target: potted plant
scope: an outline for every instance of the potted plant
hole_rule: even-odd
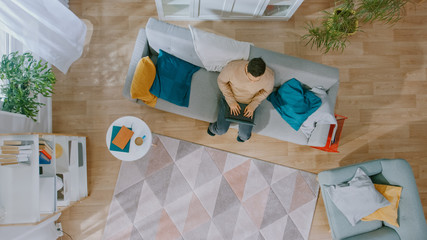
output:
[[[404,7],[410,0],[360,0],[354,3],[355,8],[357,8],[357,14],[359,19],[365,23],[371,23],[374,21],[380,21],[389,24],[393,24],[400,20],[405,13],[405,9]],[[352,0],[345,0],[350,1]]]
[[[347,44],[349,37],[359,31],[358,21],[356,17],[355,12],[353,9],[346,7],[342,7],[334,10],[334,12],[325,12],[324,20],[322,21],[322,25],[317,27],[311,23],[307,26],[309,33],[301,37],[304,39],[308,39],[307,45],[311,43],[311,47],[315,46],[319,49],[323,49],[325,54],[331,50],[339,50],[343,51]]]
[[[339,50],[343,51],[347,45],[350,36],[361,30],[359,28],[359,22],[364,23],[371,23],[375,21],[380,21],[386,23],[392,24],[398,21],[404,13],[404,6],[409,0],[344,0],[342,1],[336,2],[336,7],[333,12],[326,12],[320,25],[315,27],[313,23],[309,23],[306,28],[309,32],[301,37],[302,39],[307,41],[306,45],[311,44],[312,49],[315,46],[326,53],[332,50]]]
[[[5,111],[23,114],[35,121],[40,107],[46,105],[39,102],[38,99],[39,94],[45,97],[50,97],[53,92],[53,86],[56,82],[56,78],[51,69],[46,62],[44,64],[40,59],[39,61],[35,60],[31,53],[27,53],[19,54],[18,52],[14,52],[7,55],[3,55],[0,65],[0,90],[4,97],[3,99],[2,110]]]

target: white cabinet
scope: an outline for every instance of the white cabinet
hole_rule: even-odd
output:
[[[157,11],[160,19],[165,20],[282,20],[286,21],[289,20],[304,0],[214,0],[156,0]]]
[[[235,0],[233,1],[229,1],[234,3],[233,4],[228,17],[235,18],[250,18],[257,17],[263,4],[266,1],[262,0]]]
[[[88,196],[87,179],[86,137],[82,136],[63,135],[59,134],[30,133],[26,134],[0,134],[0,146],[11,145],[5,142],[15,141],[21,141],[23,145],[31,147],[25,152],[29,157],[18,162],[4,162],[5,160],[0,161],[0,226],[15,224],[36,224],[46,219],[63,210],[74,202],[81,200]],[[51,158],[50,163],[44,164],[40,161],[40,152],[45,146],[43,145],[48,145],[50,149],[48,154]],[[2,157],[11,153],[5,153],[5,149],[1,148]],[[25,155],[20,152],[20,156]]]
[[[176,20],[192,18],[195,17],[194,12],[194,0],[156,0],[156,5],[159,15],[160,19],[176,19]]]
[[[223,9],[228,9],[232,7],[233,6],[226,6],[225,4],[230,2],[231,1],[223,0],[218,0],[214,1],[210,0],[200,0],[198,1],[196,0],[195,3],[196,14],[194,16],[195,18],[204,19],[219,19],[226,15],[226,13]]]
[[[271,0],[267,2],[265,6],[260,14],[263,18],[268,19],[279,19],[283,18],[284,19],[289,20],[301,4],[302,4],[303,0]]]

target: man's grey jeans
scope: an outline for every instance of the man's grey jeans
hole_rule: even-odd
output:
[[[231,122],[227,121],[225,118],[226,104],[228,104],[225,99],[224,96],[221,96],[219,106],[219,110],[218,115],[217,122],[209,124],[209,130],[213,133],[219,135],[225,134],[228,130]],[[248,140],[251,136],[251,131],[252,133],[253,126],[247,124],[239,123],[239,128],[238,135],[240,139],[244,141]],[[239,110],[244,112],[244,109]]]

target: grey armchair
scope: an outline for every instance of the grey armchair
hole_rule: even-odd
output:
[[[367,162],[329,170],[321,172],[318,177],[333,239],[336,240],[364,240],[368,239],[379,240],[427,240],[427,225],[413,173],[411,168],[407,161],[402,159],[380,159]],[[343,214],[338,210],[325,191],[325,185],[329,185],[338,184],[350,180],[359,167],[363,169],[370,177],[374,183],[401,186],[402,190],[398,212],[398,222],[401,227],[397,228],[383,221],[373,221],[367,222],[361,221],[352,227]]]

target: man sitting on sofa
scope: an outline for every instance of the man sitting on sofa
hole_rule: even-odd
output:
[[[217,134],[221,135],[227,132],[231,123],[225,119],[225,114],[226,109],[225,102],[229,106],[231,115],[239,115],[240,111],[244,111],[244,116],[246,117],[253,118],[254,112],[261,102],[272,92],[274,84],[274,72],[269,68],[268,68],[262,58],[254,58],[249,61],[243,60],[238,60],[228,63],[221,72],[218,77],[218,85],[223,95],[220,101],[217,122],[213,123],[210,123],[207,131],[209,135],[214,136]],[[253,125],[239,123],[239,129],[237,139],[237,141],[242,142],[248,140],[251,136]],[[245,109],[240,109],[239,103],[248,104]]]

